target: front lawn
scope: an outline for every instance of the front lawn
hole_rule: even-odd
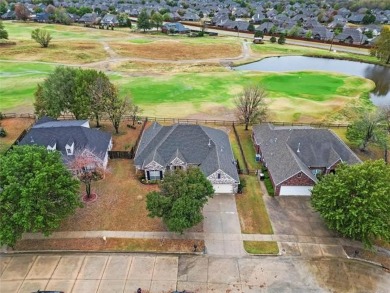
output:
[[[241,176],[240,180],[245,180],[246,186],[243,193],[236,195],[236,203],[240,221],[242,233],[251,234],[273,234],[272,226],[263,200],[261,191],[259,183],[255,176]]]
[[[85,204],[84,208],[79,208],[74,215],[65,220],[58,231],[97,231],[102,230],[125,231],[166,231],[165,227],[161,220],[157,218],[152,219],[147,216],[146,203],[145,195],[152,190],[157,190],[158,185],[147,185],[141,184],[135,175],[135,168],[130,160],[121,159],[109,160],[109,172],[103,180],[92,183],[92,190],[97,193],[98,197],[96,202]],[[81,187],[81,192],[85,192],[83,183]]]
[[[198,252],[204,250],[204,241],[200,240],[168,239],[138,239],[116,238],[108,238],[106,242],[100,238],[84,238],[82,239],[56,239],[34,240],[20,240],[15,247],[16,250],[25,251],[48,250],[71,250],[94,251],[106,251],[129,252],[162,252],[166,253],[168,252],[175,253],[179,252],[184,253],[193,253],[193,244],[196,242],[198,246],[197,249]]]
[[[244,248],[248,253],[253,254],[269,254],[276,255],[279,253],[279,249],[276,241],[244,241]]]

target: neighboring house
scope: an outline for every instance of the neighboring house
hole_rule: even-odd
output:
[[[1,19],[8,20],[12,20],[16,19],[16,15],[14,11],[9,11],[1,15]]]
[[[316,176],[330,173],[334,171],[338,164],[343,163],[352,164],[361,163],[360,159],[356,156],[340,138],[331,131],[327,129],[317,129],[309,127],[293,127],[288,126],[278,127],[268,123],[254,126],[252,135],[258,159],[260,159],[267,168],[275,191],[275,195],[285,196],[294,195],[310,195],[312,188],[318,180]]]
[[[102,19],[100,23],[101,26],[107,26],[112,27],[120,25],[116,15],[110,14],[106,14]]]
[[[185,34],[190,32],[190,29],[186,28],[183,24],[179,23],[175,22],[177,23],[167,23],[162,26],[161,29],[163,33],[174,33]]]
[[[100,20],[100,19],[96,13],[85,13],[78,21],[79,23],[83,23],[85,26],[94,25],[98,24]]]
[[[237,192],[239,180],[235,161],[227,134],[220,130],[198,125],[193,125],[177,124],[170,126],[162,126],[155,122],[149,128],[145,130],[142,136],[135,155],[134,162],[137,170],[144,171],[146,180],[160,180],[164,178],[165,172],[177,169],[185,169],[191,166],[199,167],[212,184],[216,193],[233,193]]]
[[[94,154],[101,161],[103,166],[106,167],[108,160],[108,152],[112,147],[112,139],[111,134],[95,129],[90,128],[88,120],[57,120],[47,117],[43,117],[36,122],[19,143],[19,145],[35,145],[44,146],[49,150],[56,150],[62,153],[64,163],[68,163],[69,161],[73,160],[76,153],[88,150]]]
[[[313,39],[318,40],[332,40],[334,36],[334,33],[327,29],[326,27],[322,26],[314,26],[312,30],[312,35]]]
[[[359,29],[351,28],[345,28],[340,34],[336,36],[336,39],[340,42],[359,45],[364,44],[365,44],[367,40],[367,38]]]

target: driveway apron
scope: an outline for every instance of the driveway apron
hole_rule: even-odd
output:
[[[243,247],[240,225],[235,200],[235,196],[232,194],[216,194],[213,198],[208,201],[203,210],[204,220],[204,235],[205,239],[206,253],[210,255],[239,256],[245,254]]]

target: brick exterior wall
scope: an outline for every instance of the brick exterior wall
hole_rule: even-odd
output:
[[[302,172],[300,172],[276,186],[275,191],[275,195],[279,196],[281,187],[282,185],[285,186],[314,186],[315,182],[304,173]],[[299,179],[299,174],[301,174],[301,176]]]

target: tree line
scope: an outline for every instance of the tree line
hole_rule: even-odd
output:
[[[123,116],[129,113],[133,118],[133,125],[138,115],[142,112],[139,106],[135,105],[128,95],[122,100],[118,95],[118,90],[116,86],[111,83],[109,79],[104,73],[91,69],[84,69],[60,66],[55,69],[44,81],[42,84],[38,84],[35,94],[34,110],[38,117],[47,116],[57,118],[63,114],[71,114],[77,119],[84,119],[93,118],[96,122],[96,126],[100,128],[100,120],[103,115],[107,115],[117,133],[119,133],[119,126]]]

